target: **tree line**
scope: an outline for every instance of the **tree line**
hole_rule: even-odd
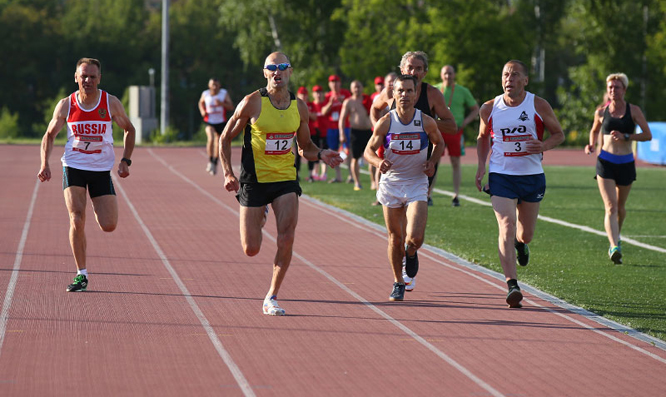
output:
[[[328,74],[340,74],[345,87],[354,79],[362,81],[370,94],[374,77],[396,70],[402,53],[420,49],[429,55],[428,83],[440,82],[439,69],[449,63],[457,69],[457,82],[469,88],[479,103],[501,93],[500,75],[503,64],[510,59],[519,59],[531,66],[529,90],[550,101],[567,135],[567,144],[582,145],[587,139],[594,110],[603,100],[606,74],[624,71],[630,78],[627,100],[640,106],[650,121],[666,120],[666,3],[660,0],[246,0],[170,0],[170,124],[180,139],[191,139],[202,127],[196,104],[210,77],[217,76],[236,102],[265,83],[261,71],[265,56],[276,49],[288,54],[294,67],[291,89],[318,84],[326,87]],[[161,0],[0,0],[0,136],[38,137],[43,134],[56,101],[75,90],[73,75],[76,61],[83,56],[99,58],[103,64],[101,87],[126,101],[128,85],[149,85],[148,69],[155,68],[156,86],[160,86]],[[471,140],[477,133],[472,125],[466,133]]]

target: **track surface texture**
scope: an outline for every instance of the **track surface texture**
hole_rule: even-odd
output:
[[[90,286],[86,292],[65,293],[76,271],[68,241],[68,220],[61,189],[60,147],[56,147],[51,160],[53,180],[38,183],[39,146],[0,146],[1,187],[0,288],[2,315],[0,322],[0,396],[9,396],[297,396],[666,396],[666,352],[659,346],[604,325],[582,310],[556,304],[544,294],[525,288],[524,309],[508,309],[504,301],[506,285],[501,278],[436,249],[425,247],[419,251],[420,267],[416,289],[401,302],[388,302],[392,281],[386,255],[386,237],[383,229],[309,198],[302,196],[292,264],[278,297],[288,316],[272,317],[261,314],[262,300],[269,286],[276,234],[272,211],[264,231],[262,251],[254,257],[244,256],[239,241],[238,202],[222,188],[223,176],[212,177],[204,172],[206,159],[203,148],[136,148],[129,179],[114,178],[120,211],[119,227],[111,234],[99,230],[89,203],[86,224]],[[593,158],[562,150],[566,164],[594,165]],[[234,148],[234,161],[239,162],[240,152]],[[557,157],[548,152],[546,165]],[[469,148],[466,162],[475,161]]]

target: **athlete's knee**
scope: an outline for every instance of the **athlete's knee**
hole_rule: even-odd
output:
[[[424,241],[424,237],[422,236],[408,236],[406,240],[406,244],[411,248],[417,249],[421,247],[422,246]]]
[[[70,222],[70,226],[75,229],[83,229],[85,225],[85,214],[81,211],[73,211],[69,213]]]
[[[107,232],[112,232],[116,229],[117,225],[117,222],[113,221],[109,221],[111,222],[100,222],[99,226],[102,231]]]
[[[260,244],[252,243],[244,243],[243,246],[243,250],[246,256],[252,257],[256,255],[260,252],[261,245]]]
[[[293,246],[293,244],[295,236],[295,231],[293,230],[289,230],[282,232],[278,232],[277,241],[277,246],[280,247],[289,247]]]

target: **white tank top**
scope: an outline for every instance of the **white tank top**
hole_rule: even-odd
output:
[[[489,119],[489,124],[492,141],[492,150],[489,165],[489,173],[493,172],[510,175],[533,175],[543,173],[542,162],[543,154],[530,154],[526,152],[525,141],[532,139],[543,140],[544,127],[541,116],[536,112],[534,104],[534,94],[526,91],[526,97],[520,105],[513,107],[507,106],[503,99],[503,95],[497,96],[494,100],[493,107]]]
[[[397,110],[396,109],[389,111],[390,117],[390,126],[384,144],[385,151],[384,158],[392,162],[392,166],[386,173],[381,175],[381,182],[408,181],[416,181],[423,180],[427,181],[427,177],[424,173],[424,165],[427,160],[427,152],[429,139],[424,129],[423,124],[422,112],[416,108],[412,119],[408,124],[403,124],[398,117]]]
[[[207,114],[204,118],[204,121],[210,124],[218,124],[226,122],[226,112],[223,105],[225,98],[226,100],[227,92],[225,89],[220,89],[217,95],[211,95],[210,90],[205,90],[202,95],[204,96],[205,108]]]
[[[69,108],[67,120],[67,141],[61,161],[64,166],[90,171],[109,171],[114,167],[115,155],[113,149],[112,118],[107,92],[100,90],[98,103],[90,109],[85,109],[78,100],[77,91],[69,96]]]

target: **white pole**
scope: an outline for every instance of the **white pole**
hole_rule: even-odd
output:
[[[165,135],[168,126],[169,108],[168,96],[169,66],[168,62],[169,32],[169,0],[162,0],[162,54],[161,65],[162,69],[161,78],[161,105],[160,124],[161,134]]]

